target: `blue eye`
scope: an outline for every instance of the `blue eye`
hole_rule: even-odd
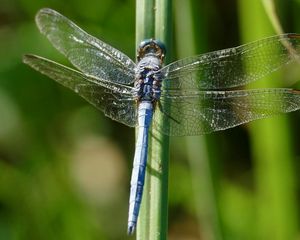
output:
[[[162,42],[158,40],[154,40],[155,43],[159,46],[162,51],[162,52],[165,56],[166,52],[166,48],[163,42]]]
[[[161,54],[165,55],[166,54],[166,50],[165,46],[161,41],[154,39],[144,39],[139,45],[138,52],[146,52],[144,53],[150,52],[154,52],[154,53],[158,51],[158,49],[160,50]]]

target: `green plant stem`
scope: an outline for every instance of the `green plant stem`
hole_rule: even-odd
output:
[[[136,48],[138,48],[138,46],[142,40],[154,37],[155,29],[155,0],[137,0],[136,3]]]
[[[201,239],[212,240],[210,239],[220,240],[222,237],[220,214],[217,202],[217,189],[214,179],[215,175],[213,166],[213,159],[208,152],[207,140],[208,136],[194,136],[192,137],[186,137],[186,149],[189,162],[192,179],[194,202],[199,225],[199,234]],[[177,55],[179,59],[205,52],[207,44],[206,30],[204,26],[205,11],[204,2],[201,5],[202,8],[196,8],[199,3],[197,0],[188,0],[184,1],[180,0],[176,0],[174,9],[175,19],[176,44]]]
[[[148,160],[144,190],[140,214],[137,229],[137,239],[140,240],[162,240],[167,239],[168,221],[168,172],[169,150],[169,138],[161,133],[151,130],[148,153]],[[171,35],[170,30],[171,4],[171,0],[158,0],[154,1],[150,0],[136,0],[136,32],[137,46],[141,40],[148,38],[156,38],[163,42],[168,49]],[[157,121],[163,121],[161,119]],[[168,57],[166,59],[168,62]]]
[[[274,1],[272,0],[262,0],[263,5],[266,13],[269,18],[274,29],[277,34],[281,34],[283,33],[283,29],[280,22],[277,13],[276,15],[276,10]]]
[[[255,179],[257,187],[257,212],[258,216],[257,227],[258,227],[256,239],[272,239],[277,240],[296,239],[297,229],[296,213],[299,211],[296,207],[294,192],[295,192],[293,167],[292,164],[293,159],[292,157],[290,129],[288,122],[288,116],[283,115],[274,118],[261,120],[250,124],[250,137],[252,154],[255,166]],[[274,34],[273,29],[266,15],[261,1],[240,1],[241,36],[245,43],[263,37]],[[278,72],[276,75],[273,74],[265,79],[253,84],[251,88],[273,87],[282,86],[283,82],[279,84],[279,80],[285,77]]]

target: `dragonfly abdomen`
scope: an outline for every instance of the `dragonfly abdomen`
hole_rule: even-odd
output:
[[[142,198],[143,190],[147,160],[148,138],[148,134],[150,125],[152,120],[153,110],[153,106],[152,102],[148,101],[144,101],[139,104],[138,115],[138,121],[139,125],[138,134],[135,151],[133,167],[131,179],[131,184],[129,204],[128,223],[128,234],[132,234],[134,232],[136,225]]]

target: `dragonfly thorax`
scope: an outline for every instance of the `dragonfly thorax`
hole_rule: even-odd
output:
[[[152,39],[146,39],[140,43],[137,53],[137,58],[138,62],[136,67],[135,82],[135,90],[136,96],[138,101],[149,101],[154,102],[158,100],[161,94],[161,85],[162,75],[159,71],[161,68],[166,51],[164,44],[158,40]]]
[[[154,102],[159,99],[161,92],[161,78],[162,80],[161,74],[159,70],[161,69],[161,59],[160,59],[154,54],[149,53],[139,61],[136,68],[135,85],[136,96],[139,102],[140,101],[150,101]]]

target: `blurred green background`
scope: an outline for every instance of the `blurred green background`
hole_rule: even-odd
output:
[[[33,53],[70,65],[38,31],[34,22],[34,15],[41,7],[50,7],[62,13],[88,32],[124,52],[134,60],[135,54],[135,2],[127,0],[70,0],[66,1],[52,0],[0,0],[0,240],[26,239],[35,240],[62,239],[66,240],[111,239],[135,239],[126,235],[128,201],[130,174],[134,150],[134,129],[130,129],[107,118],[75,94],[21,63],[22,54]],[[300,239],[299,206],[300,121],[300,112],[259,121],[207,136],[176,138],[171,138],[170,157],[169,217],[169,240],[258,239],[278,239],[287,240]],[[263,4],[271,1],[251,0],[173,0],[173,47],[167,51],[174,59],[233,46],[275,34],[272,24],[275,18],[266,12]],[[300,32],[300,0],[277,0],[275,4],[277,16],[285,32]],[[300,89],[300,75],[299,66],[290,66],[250,87],[291,87]]]

